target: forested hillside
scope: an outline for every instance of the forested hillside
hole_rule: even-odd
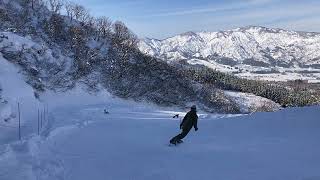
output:
[[[108,91],[117,96],[142,101],[149,101],[164,106],[179,106],[184,107],[193,104],[197,104],[205,111],[237,113],[241,112],[239,104],[224,94],[224,90],[230,90],[250,93],[267,98],[286,106],[301,106],[308,105],[318,102],[317,98],[304,91],[293,91],[280,84],[276,86],[260,82],[243,80],[233,76],[204,69],[190,69],[186,66],[178,67],[167,63],[159,59],[141,53],[137,46],[138,38],[125,24],[119,21],[114,22],[106,17],[92,17],[86,7],[61,0],[0,0],[0,53],[3,58],[17,65],[21,69],[26,81],[34,88],[36,97],[41,97],[41,93],[47,90],[64,91],[74,88],[79,83],[87,85],[89,91]],[[273,111],[273,103],[266,106],[263,110]]]

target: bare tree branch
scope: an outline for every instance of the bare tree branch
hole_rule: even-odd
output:
[[[69,1],[68,0],[65,4],[65,8],[68,18],[69,16],[71,21],[72,21],[74,17],[74,12],[73,11],[75,4],[73,2]]]
[[[112,26],[112,22],[109,18],[102,16],[104,17],[100,17],[95,20],[95,24],[100,36],[105,37],[109,36],[110,32],[111,33]]]
[[[80,21],[82,17],[86,14],[86,10],[83,6],[76,4],[73,6],[72,12],[73,11],[74,16],[76,20]]]
[[[59,14],[61,9],[62,9],[64,2],[63,0],[48,0],[49,6],[51,11],[58,14],[58,12]]]

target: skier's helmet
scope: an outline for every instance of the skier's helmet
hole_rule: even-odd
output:
[[[197,107],[196,109],[196,105],[193,105],[191,108],[191,110],[195,110],[196,112]]]

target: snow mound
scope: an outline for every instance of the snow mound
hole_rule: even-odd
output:
[[[28,84],[26,83],[23,75],[18,72],[20,72],[19,68],[2,57],[0,52],[0,92],[0,125],[9,126],[18,125],[18,118],[17,120],[18,113],[18,102],[23,107],[25,111],[31,110],[29,108],[34,108],[39,102],[35,97],[33,88]]]
[[[280,110],[281,106],[277,103],[273,102],[273,101],[266,98],[261,97],[250,93],[245,93],[228,91],[224,91],[224,94],[228,97],[232,99],[240,108],[240,111],[244,113],[259,112],[264,112],[275,111]]]

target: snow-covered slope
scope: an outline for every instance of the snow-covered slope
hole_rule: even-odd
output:
[[[201,64],[222,71],[231,72],[240,74],[247,71],[254,73],[270,73],[274,72],[281,73],[297,73],[314,74],[314,79],[320,76],[320,61],[320,33],[299,32],[267,28],[263,27],[249,26],[249,27],[234,29],[234,30],[214,32],[197,32],[199,33],[190,32],[175,36],[164,40],[146,39],[140,42],[140,50],[149,55],[165,59],[169,62],[175,62],[179,60],[186,60],[190,64]],[[279,78],[271,78],[275,80],[279,80]]]
[[[7,126],[12,123],[17,124],[16,118],[17,116],[17,103],[23,103],[27,108],[31,104],[36,105],[36,102],[38,102],[35,97],[34,91],[32,87],[26,83],[23,75],[19,74],[19,68],[2,57],[0,52],[0,89],[0,125],[6,122]],[[15,122],[11,122],[11,119],[15,119]]]
[[[184,143],[176,147],[168,147],[168,140],[179,132],[179,119],[172,119],[173,115],[177,113],[184,115],[185,110],[161,108],[147,104],[129,102],[110,97],[101,105],[97,100],[97,104],[79,101],[75,104],[53,108],[50,117],[52,131],[45,132],[39,137],[35,136],[22,142],[9,145],[0,155],[0,179],[20,180],[22,178],[26,180],[42,179],[49,180],[67,180],[72,179],[83,180],[92,179],[96,180],[133,179],[151,179],[155,180],[174,179],[197,180],[226,179],[235,180],[242,179],[277,180],[288,179],[292,180],[311,179],[320,177],[319,169],[320,163],[320,145],[318,140],[320,124],[318,119],[319,113],[319,107],[296,108],[270,113],[258,113],[246,116],[226,118],[212,114],[202,114],[200,111],[199,132],[191,131]],[[68,103],[73,96],[58,96],[54,97]],[[103,111],[106,107],[110,114],[104,114]]]
[[[26,83],[26,77],[21,73],[21,69],[17,66],[12,63],[10,63],[7,59],[3,58],[0,52],[0,152],[2,145],[8,143],[18,139],[18,125],[19,121],[18,102],[20,106],[21,124],[23,127],[26,123],[31,129],[30,123],[35,122],[37,116],[36,112],[38,107],[40,106],[40,102],[35,96],[35,91],[30,85]],[[24,127],[24,136],[27,130]]]

